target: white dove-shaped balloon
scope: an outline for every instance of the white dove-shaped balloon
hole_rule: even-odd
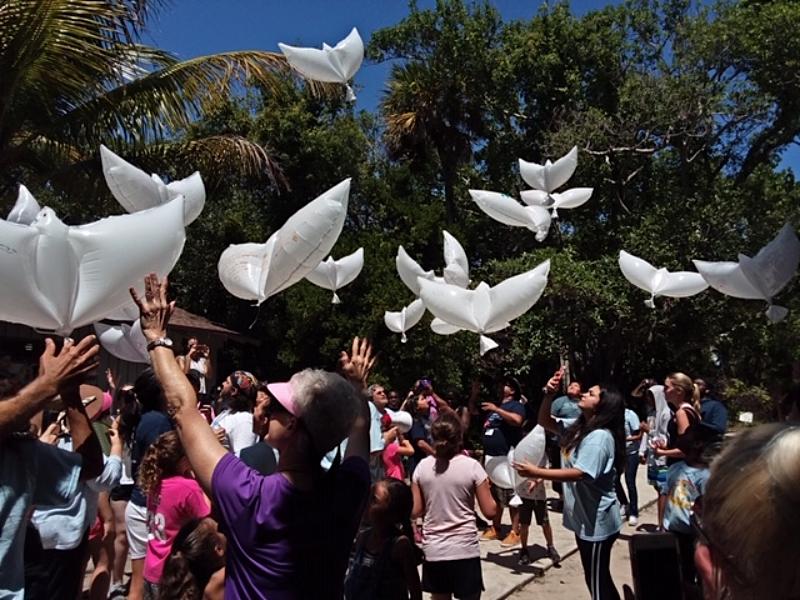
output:
[[[18,191],[18,196],[15,204],[8,216],[7,221],[29,226],[35,219],[41,209],[39,204],[34,197],[25,186],[21,184]]]
[[[567,182],[574,173],[577,166],[577,147],[573,147],[566,155],[560,158],[553,163],[548,159],[543,165],[519,159],[520,174],[523,180],[533,188],[550,194]]]
[[[332,304],[338,304],[342,302],[335,291],[347,285],[356,279],[364,267],[364,253],[363,247],[337,261],[330,256],[307,275],[306,279],[315,285],[333,291]]]
[[[572,188],[560,193],[550,193],[538,190],[526,190],[519,193],[521,198],[528,206],[536,206],[549,207],[553,218],[558,218],[558,209],[571,209],[579,207],[589,200],[593,192],[593,188]]]
[[[303,47],[296,47],[281,43],[277,44],[291,66],[306,78],[322,82],[347,84],[347,101],[354,101],[356,97],[348,84],[360,67],[364,57],[364,43],[355,27],[349,34],[334,47],[324,44],[322,49]]]
[[[141,329],[140,323],[138,319],[131,324],[123,323],[111,325],[100,322],[93,324],[100,345],[109,353],[122,360],[134,363],[151,363],[147,349],[147,341]]]
[[[4,283],[0,290],[0,319],[66,335],[76,328],[101,320],[130,303],[129,288],[142,280],[150,272],[169,273],[178,260],[185,241],[183,222],[184,206],[183,198],[179,197],[161,206],[128,215],[115,216],[81,226],[66,226],[49,207],[43,208],[29,226],[0,220],[0,277]]]
[[[407,339],[406,332],[416,325],[421,319],[425,312],[425,305],[421,299],[416,299],[407,306],[396,312],[385,311],[384,316],[384,322],[388,329],[396,333],[401,333],[401,343],[406,343]]]
[[[787,223],[779,232],[776,237],[765,246],[752,258],[742,254],[738,254],[738,262],[710,262],[698,260],[693,261],[697,269],[711,287],[729,296],[746,299],[758,299],[769,303],[765,315],[773,322],[778,322],[788,314],[788,308],[773,305],[772,300],[788,283],[794,276],[800,262],[800,241],[791,225]]]
[[[250,243],[231,245],[221,254],[218,264],[219,277],[224,287],[233,295],[239,298],[256,301],[259,305],[269,298],[304,278],[318,266],[323,257],[329,254],[340,234],[346,217],[351,179],[348,178],[325,192],[292,215],[264,244]]]
[[[511,321],[528,311],[538,300],[546,287],[550,264],[549,259],[531,270],[507,279],[492,288],[482,281],[475,290],[468,290],[452,285],[419,278],[421,297],[426,307],[436,318],[451,326],[447,332],[452,334],[456,328],[467,330],[480,334],[480,354],[497,347],[497,343],[485,335],[508,327]]]
[[[647,262],[622,250],[619,256],[619,266],[625,278],[637,287],[650,293],[650,298],[644,302],[650,309],[655,307],[654,300],[655,296],[663,296],[680,298],[695,295],[707,289],[708,285],[699,273],[685,271],[672,273],[664,268],[657,269]]]
[[[481,190],[469,190],[472,199],[487,215],[504,224],[516,227],[525,227],[535,233],[537,241],[542,242],[548,234],[552,218],[551,214],[546,208],[536,205],[524,206],[509,196],[496,192]]]
[[[179,196],[185,197],[185,208],[184,224],[189,225],[201,214],[206,199],[204,184],[198,171],[186,178],[166,184],[155,174],[150,175],[121,158],[101,144],[100,151],[103,173],[107,184],[113,196],[127,212],[132,213],[164,204]]]

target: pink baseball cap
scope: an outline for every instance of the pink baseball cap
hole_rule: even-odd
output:
[[[270,383],[267,385],[267,389],[288,412],[294,416],[300,418],[299,409],[294,398],[292,388],[289,382],[280,382],[278,383]]]

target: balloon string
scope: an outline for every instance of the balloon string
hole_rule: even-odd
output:
[[[260,315],[261,304],[260,303],[257,307],[257,311],[256,315],[254,319],[251,323],[248,329],[251,330],[254,326],[258,320]]]

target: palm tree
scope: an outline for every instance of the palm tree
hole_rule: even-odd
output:
[[[163,0],[8,0],[0,4],[0,174],[0,196],[7,196],[24,177],[25,183],[46,184],[57,191],[60,185],[75,181],[75,164],[96,177],[99,171],[98,146],[102,143],[144,165],[154,164],[154,170],[165,171],[164,164],[202,170],[205,176],[235,170],[245,175],[274,175],[276,169],[264,148],[241,137],[224,135],[181,142],[178,135],[203,114],[204,107],[242,91],[243,85],[256,84],[264,91],[276,90],[279,79],[290,76],[288,66],[281,54],[262,51],[227,52],[180,61],[164,51],[140,43],[141,34],[155,9],[163,7]]]

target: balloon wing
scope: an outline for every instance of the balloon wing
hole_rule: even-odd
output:
[[[410,304],[399,311],[395,312],[386,311],[384,314],[384,322],[388,329],[396,333],[401,333],[401,342],[406,343],[407,339],[406,332],[416,325],[421,319],[425,311],[425,307],[422,299],[416,299]]]
[[[479,312],[488,310],[488,285],[482,282],[475,290],[469,290],[445,283],[440,283],[419,278],[420,296],[426,307],[434,316],[453,326],[478,333],[482,331]]]
[[[762,289],[769,298],[778,294],[794,276],[800,262],[800,241],[791,225],[787,223],[782,228],[774,239],[761,249],[752,260],[752,270],[743,263],[740,255],[740,263],[749,279],[755,284],[756,275]]]
[[[363,268],[364,262],[363,246],[353,253],[338,260],[329,257],[326,261],[322,262],[306,276],[307,280],[320,287],[334,291],[332,303],[337,304],[341,302],[335,291],[354,281]]]
[[[462,330],[462,329],[456,326],[450,324],[446,322],[439,318],[434,317],[432,320],[430,325],[431,329],[435,333],[439,335],[451,335],[458,332]]]
[[[443,272],[444,280],[449,283],[463,287],[469,286],[469,269],[468,260],[463,247],[457,239],[445,230],[443,230],[444,244],[444,255],[445,267]]]
[[[410,257],[401,244],[398,248],[398,252],[396,258],[396,267],[399,275],[404,284],[418,297],[420,294],[420,290],[418,280],[420,278],[431,280],[435,277],[433,271],[425,271],[415,260]]]
[[[166,184],[156,175],[150,175],[121,158],[102,144],[100,150],[103,173],[107,184],[113,196],[127,212],[132,213],[161,205],[179,196],[185,196],[185,213],[184,224],[188,225],[196,219],[202,211],[205,203],[205,189],[200,174],[196,172],[184,179]]]
[[[656,295],[679,298],[684,297],[689,297],[701,293],[709,287],[708,284],[699,273],[686,271],[672,273],[668,272],[662,278],[656,291]]]
[[[273,235],[267,243],[262,244],[250,243],[231,245],[222,253],[218,262],[218,274],[221,282],[227,291],[238,298],[260,302],[264,302],[263,291],[263,280],[262,275],[268,267],[268,262],[271,256],[271,249],[275,239]]]
[[[548,160],[543,165],[519,159],[520,173],[524,181],[534,189],[551,193],[566,183],[573,174],[577,166],[577,147],[573,147],[567,154],[552,163]]]
[[[621,271],[627,280],[637,287],[651,294],[650,299],[645,302],[649,307],[654,308],[653,300],[655,295],[654,282],[659,271],[649,263],[624,251],[620,251],[619,260],[619,266]]]
[[[713,262],[698,260],[693,260],[694,265],[703,278],[711,287],[724,294],[734,297],[746,299],[764,299],[762,294],[747,278],[737,262],[724,261],[720,262]]]
[[[93,325],[99,342],[104,349],[115,357],[128,362],[139,363],[151,363],[147,349],[147,342],[141,329],[138,318],[133,324],[122,323],[115,325],[111,325],[99,322]]]
[[[41,208],[33,196],[24,185],[20,185],[16,202],[8,216],[7,221],[24,225],[30,225],[35,219]]]
[[[525,227],[534,232],[538,241],[543,241],[547,236],[551,222],[551,215],[544,207],[534,205],[525,207],[509,196],[500,193],[482,190],[469,190],[472,199],[487,215],[504,224],[517,227]]]
[[[484,327],[484,331],[490,332],[505,328],[509,322],[526,313],[540,298],[547,284],[551,261],[547,260],[533,269],[505,280],[490,289],[490,298],[491,308],[489,320]]]

